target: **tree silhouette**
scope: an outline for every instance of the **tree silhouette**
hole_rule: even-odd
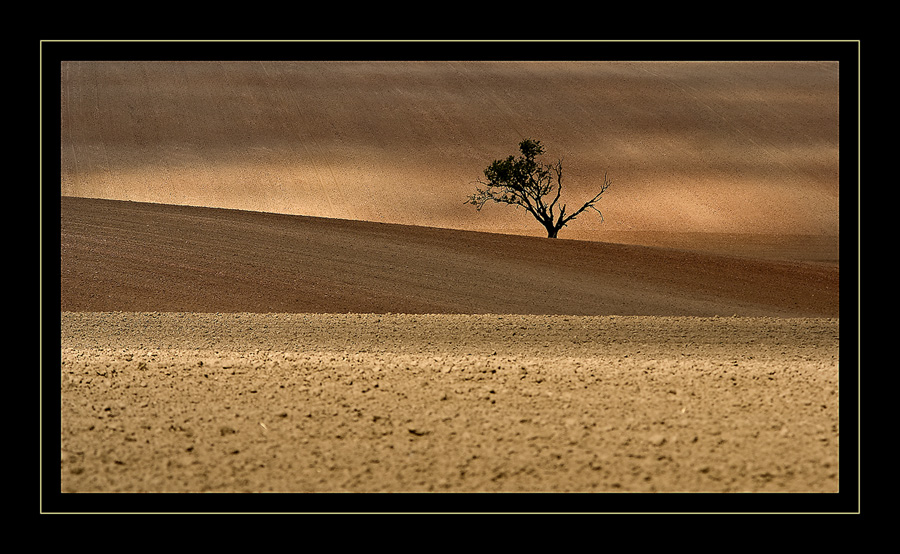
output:
[[[566,215],[566,204],[559,205],[559,214],[553,213],[561,195],[563,173],[561,159],[554,164],[544,164],[534,159],[545,151],[539,140],[525,139],[518,145],[522,155],[516,157],[510,156],[503,160],[495,160],[483,171],[486,181],[478,180],[479,184],[485,186],[476,188],[476,192],[470,195],[465,203],[474,205],[479,212],[488,201],[523,207],[537,219],[547,230],[548,238],[556,238],[561,228],[589,208],[602,215],[595,205],[611,184],[606,174],[599,192],[573,213]],[[548,205],[545,198],[555,190],[555,195]]]

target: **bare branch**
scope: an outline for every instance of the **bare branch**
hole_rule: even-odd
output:
[[[565,226],[568,221],[570,221],[576,217],[586,209],[591,208],[601,216],[601,222],[603,219],[602,213],[594,205],[601,197],[604,192],[608,189],[611,184],[610,180],[608,177],[608,173],[604,173],[604,182],[599,192],[591,199],[587,202],[578,210],[565,219],[560,218],[560,226]]]
[[[553,207],[555,206],[561,195],[562,181],[562,160],[558,160],[555,167],[553,166],[548,166],[551,170],[555,171],[556,175],[557,188],[557,192],[555,197],[549,207],[549,214],[551,221],[553,218]],[[564,212],[566,206],[562,206],[562,211]]]

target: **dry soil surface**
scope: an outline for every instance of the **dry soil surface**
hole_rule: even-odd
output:
[[[61,490],[65,492],[426,492],[766,492],[839,492],[838,264],[754,259],[668,249],[128,202],[63,198],[61,226]]]
[[[855,476],[838,471],[856,453],[839,453],[838,63],[276,62],[63,61],[60,67],[61,497],[105,501],[106,496],[67,493],[122,492],[845,492]],[[563,158],[567,174],[561,200],[573,208],[608,170],[613,183],[599,206],[605,217],[582,215],[553,240],[532,236],[534,223],[524,211],[492,206],[479,213],[463,202],[486,165],[509,155],[526,136],[543,141],[550,162]],[[198,499],[279,495],[181,495],[168,512]],[[375,512],[399,495],[335,495],[341,499],[375,496]],[[55,366],[42,383],[55,410]],[[476,512],[501,495],[491,494],[463,507]]]
[[[62,313],[61,375],[61,479],[64,492],[147,491],[214,492],[605,492],[628,491],[703,492],[839,492],[838,319],[484,315],[101,313]]]
[[[61,198],[61,310],[66,311],[120,311],[380,313],[517,313],[521,314],[839,317],[839,262],[813,262],[791,252],[787,259],[766,259],[627,244],[534,237],[232,210],[65,197]]]

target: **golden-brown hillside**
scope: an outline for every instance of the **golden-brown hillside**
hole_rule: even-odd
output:
[[[606,222],[587,213],[561,232],[561,237],[648,243],[656,238],[633,233],[754,233],[837,237],[838,233],[838,63],[425,62],[66,62],[61,65],[62,195],[242,209],[314,216],[476,230],[533,233],[535,224],[524,211],[494,205],[479,213],[462,202],[489,162],[514,153],[522,137],[541,139],[551,160],[562,158],[566,171],[562,201],[573,205],[586,200],[607,169],[614,184],[600,203]]]

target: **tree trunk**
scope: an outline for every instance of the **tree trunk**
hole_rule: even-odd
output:
[[[548,238],[557,238],[558,233],[559,229],[555,227],[552,227],[548,226],[547,229],[548,234]]]

